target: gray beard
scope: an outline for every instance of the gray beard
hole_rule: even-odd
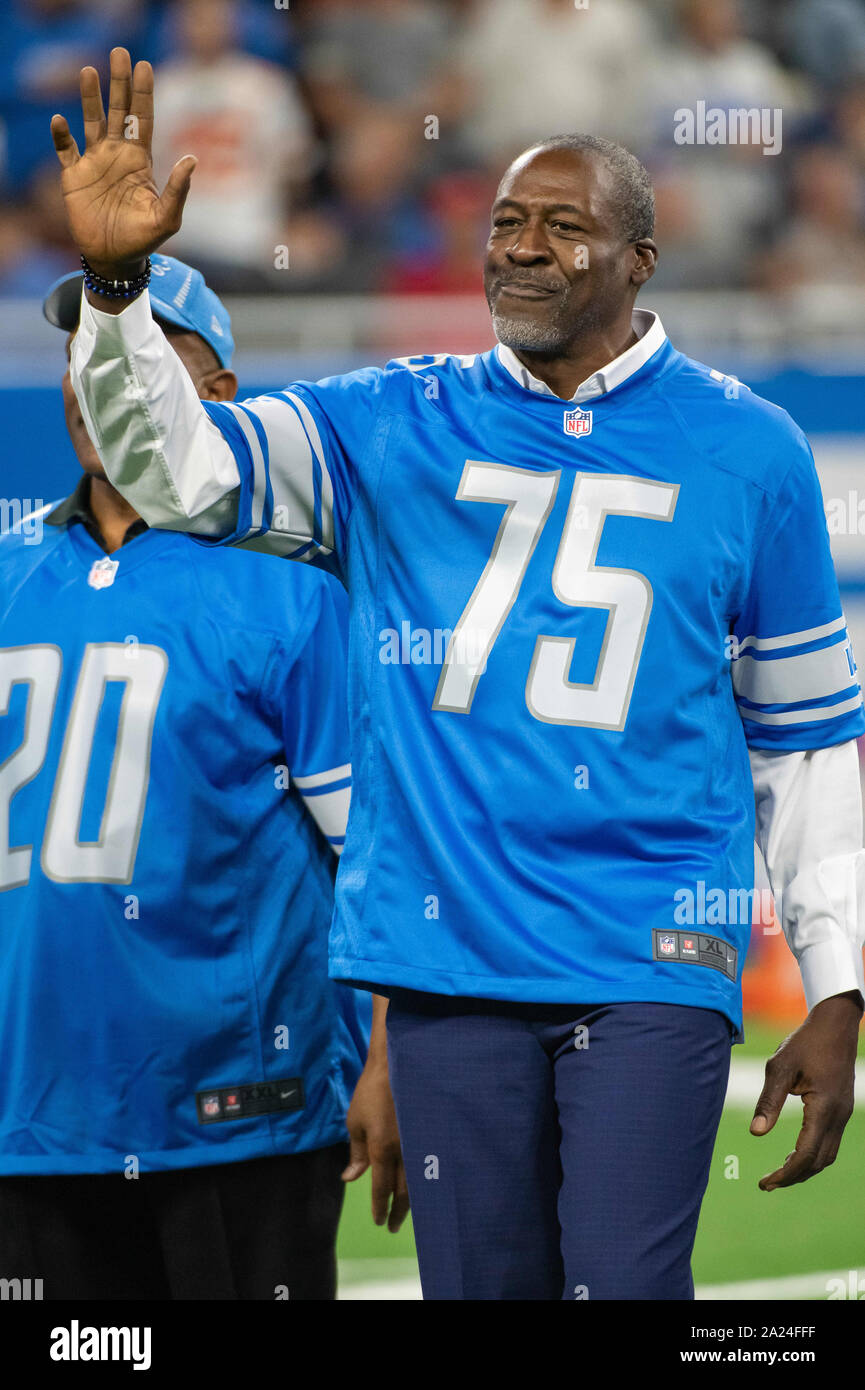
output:
[[[555,319],[543,321],[509,317],[493,310],[492,315],[492,323],[497,340],[514,351],[520,350],[554,354],[560,351],[565,345],[565,337]]]

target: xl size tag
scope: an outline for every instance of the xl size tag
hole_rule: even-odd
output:
[[[720,971],[735,981],[737,973],[737,950],[721,938],[710,936],[701,931],[693,930],[669,930],[653,929],[653,958],[660,961],[703,965]]]
[[[195,1093],[199,1123],[206,1124],[225,1121],[238,1118],[247,1118],[280,1111],[292,1111],[304,1108],[305,1100],[302,1078],[297,1077],[288,1079],[209,1089]]]

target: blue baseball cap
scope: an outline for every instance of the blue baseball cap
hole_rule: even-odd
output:
[[[217,295],[207,286],[203,276],[198,270],[172,257],[156,253],[151,256],[151,280],[148,289],[154,319],[197,334],[209,344],[223,367],[229,367],[234,349],[230,317]],[[73,332],[78,326],[83,272],[77,271],[61,277],[49,289],[43,303],[43,313],[49,322],[67,332]]]

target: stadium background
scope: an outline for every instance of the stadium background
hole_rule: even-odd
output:
[[[643,158],[657,183],[659,271],[641,302],[657,310],[676,346],[743,381],[792,413],[813,441],[854,648],[865,661],[865,259],[865,0],[304,0],[7,0],[0,25],[0,507],[0,525],[72,489],[78,470],[63,424],[59,382],[64,366],[63,339],[41,318],[41,297],[52,279],[77,265],[67,234],[47,122],[56,109],[69,116],[80,141],[76,75],[85,62],[105,70],[109,47],[122,42],[157,66],[155,161],[161,180],[180,153],[199,157],[183,231],[167,248],[203,268],[232,311],[242,395],[408,353],[485,350],[493,341],[478,276],[490,195],[506,159],[538,136],[584,129],[621,140]],[[758,1142],[746,1133],[765,1059],[803,1012],[797,970],[781,936],[756,925],[745,980],[748,1041],[738,1048],[695,1255],[698,1296],[821,1298],[865,1289],[865,1242],[860,1202],[865,1173],[865,1123],[861,1095],[836,1165],[808,1185],[766,1196],[755,1185],[794,1145],[799,1105],[791,1100],[775,1134]],[[350,1190],[340,1242],[344,1298],[418,1296],[410,1229],[393,1238],[370,1225],[365,1187]],[[782,147],[679,145],[673,140],[675,110],[706,106],[782,111]]]

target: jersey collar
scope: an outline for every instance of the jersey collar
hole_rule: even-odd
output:
[[[638,341],[605,366],[581,383],[570,399],[578,405],[605,394],[619,386],[646,364],[667,339],[659,316],[651,310],[634,309],[631,326],[638,335]],[[499,342],[495,350],[499,362],[514,380],[527,389],[539,394],[557,397],[548,385],[533,375],[510,348]]]

